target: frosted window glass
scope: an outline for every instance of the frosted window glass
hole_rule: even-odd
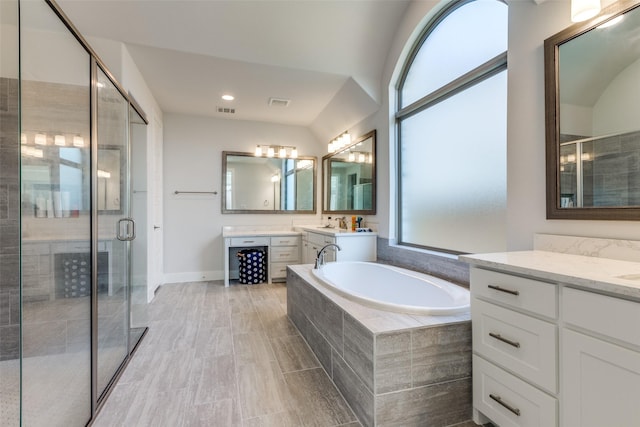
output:
[[[402,103],[401,107],[407,106],[497,56],[507,50],[507,6],[499,0],[478,0],[462,6],[447,16],[445,20],[436,26],[421,46],[402,85],[401,95]]]
[[[402,143],[401,148],[401,242],[406,243],[468,253],[506,250],[505,226],[506,214],[506,160],[507,72],[504,71],[430,108],[403,120],[401,124]]]

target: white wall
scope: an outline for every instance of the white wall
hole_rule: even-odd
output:
[[[167,115],[165,146],[166,155],[165,168],[165,267],[168,281],[197,280],[204,278],[220,278],[222,274],[222,242],[220,229],[222,225],[288,224],[317,220],[319,215],[303,218],[286,215],[220,215],[220,198],[177,197],[171,194],[175,190],[213,189],[220,191],[221,150],[252,151],[255,144],[277,143],[263,138],[299,135],[295,145],[309,147],[301,150],[301,154],[325,155],[326,141],[316,141],[308,129],[266,124],[171,115]],[[512,0],[509,4],[509,31],[507,187],[507,249],[512,250],[532,249],[534,232],[632,239],[640,239],[640,229],[635,222],[611,221],[546,220],[545,134],[543,41],[571,24],[568,1],[547,0],[538,5],[532,1]],[[395,87],[402,63],[424,24],[445,3],[419,0],[411,3],[393,41],[381,82],[385,96],[381,108],[347,130],[355,136],[377,129],[377,214],[366,219],[377,228],[381,237],[395,239],[395,143],[393,109],[395,102]],[[323,133],[314,128],[315,135]],[[318,197],[318,213],[321,205]]]
[[[594,106],[593,111],[594,135],[605,135],[615,133],[635,131],[638,130],[638,113],[640,106],[640,87],[637,83],[640,78],[640,60],[637,60],[622,71],[610,83],[603,92]]]
[[[156,288],[164,282],[162,258],[163,248],[162,233],[152,227],[162,225],[162,173],[163,113],[160,107],[130,54],[124,44],[115,41],[98,38],[87,38],[88,42],[109,70],[122,86],[135,100],[139,105],[148,121],[146,129],[146,156],[139,156],[135,158],[146,158],[147,162],[145,166],[147,187],[146,200],[146,218],[137,220],[147,228],[138,236],[147,236],[147,258],[146,262],[147,286],[147,300],[152,301]],[[134,163],[131,168],[137,168]]]
[[[164,163],[164,248],[165,283],[202,280],[215,280],[223,278],[223,252],[222,227],[230,225],[281,225],[288,228],[293,225],[319,223],[321,207],[319,180],[316,201],[317,215],[273,214],[221,214],[222,190],[221,185],[222,151],[253,152],[257,144],[297,146],[300,156],[323,156],[325,144],[315,138],[309,129],[305,127],[173,114],[165,114]],[[217,191],[218,195],[174,195],[174,191]]]
[[[510,251],[531,249],[533,244],[533,234],[539,232],[545,233],[632,239],[640,239],[640,228],[635,222],[615,221],[546,220],[546,209],[544,75],[543,44],[545,39],[571,25],[569,14],[570,2],[549,0],[538,5],[532,1],[513,0],[509,2],[508,100],[507,197],[507,247]],[[444,3],[432,1],[414,1],[409,7],[390,50],[385,68],[383,83],[387,95],[379,112],[365,120],[378,129],[378,216],[380,236],[395,239],[395,172],[393,167],[395,143],[393,120],[394,90],[400,71],[401,59],[405,58],[421,28]]]

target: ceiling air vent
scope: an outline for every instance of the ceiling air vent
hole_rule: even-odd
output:
[[[220,113],[231,114],[235,114],[235,108],[223,107],[218,106],[217,108],[217,112]]]
[[[290,101],[289,99],[279,98],[275,98],[271,97],[268,102],[270,106],[281,107],[288,107]]]

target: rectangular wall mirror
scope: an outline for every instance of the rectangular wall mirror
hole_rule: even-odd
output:
[[[640,29],[640,10],[638,0],[621,0],[602,11],[598,17],[572,26],[545,41],[546,140],[547,164],[547,218],[555,219],[637,220],[640,216],[640,121],[636,118],[640,105],[640,40],[638,36]]]
[[[223,188],[222,207],[222,213],[291,213],[312,214],[316,212],[315,198],[316,192],[316,157],[281,158],[277,157],[258,157],[251,153],[235,152],[223,152],[222,181]]]
[[[376,131],[374,130],[362,136],[353,143],[335,152],[323,157],[323,213],[350,214],[363,214],[372,215],[376,213],[376,165],[375,161],[376,145]]]

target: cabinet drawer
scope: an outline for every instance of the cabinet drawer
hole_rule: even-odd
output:
[[[495,363],[512,371],[553,393],[557,392],[557,327],[553,324],[494,305],[474,298],[472,302],[472,317],[473,345],[474,351]]]
[[[516,377],[506,372],[474,354],[473,359],[473,407],[488,417],[495,423],[501,426],[544,427],[557,427],[557,403],[556,399],[537,389]]]
[[[271,269],[270,271],[272,279],[279,279],[286,278],[287,272],[287,267],[288,263],[271,263],[270,265]]]
[[[325,235],[320,233],[316,233],[308,232],[307,235],[307,239],[310,243],[314,245],[318,245],[321,247],[327,244],[331,243],[335,243],[335,238],[331,236]]]
[[[471,290],[474,295],[502,303],[509,306],[529,311],[552,318],[557,318],[557,286],[552,284],[506,274],[475,268],[471,268]]]
[[[235,237],[230,239],[230,247],[256,246],[269,246],[270,241],[269,237],[256,237],[249,236],[245,237]]]
[[[640,346],[640,307],[640,303],[564,287],[562,305],[563,315],[565,322],[617,339],[621,340],[636,346]]]
[[[271,237],[270,240],[271,246],[295,246],[299,245],[300,240],[299,236],[274,236],[276,237]]]
[[[49,244],[39,243],[31,243],[25,242],[27,243],[23,243],[21,251],[23,255],[31,255],[50,254],[50,248]]]
[[[289,261],[299,261],[299,248],[296,246],[292,247],[271,247],[271,257],[270,262],[275,263]]]

